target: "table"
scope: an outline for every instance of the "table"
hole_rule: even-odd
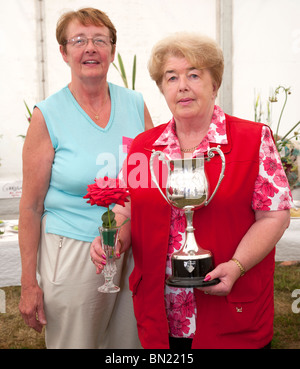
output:
[[[276,261],[300,261],[300,217],[294,217],[296,218],[291,218],[290,225],[279,242],[277,244],[275,258]]]
[[[5,228],[5,234],[1,237],[0,235],[0,287],[15,286],[19,286],[21,278],[21,264],[19,247],[18,242],[18,234],[12,231],[12,227],[18,224],[18,220],[6,221]],[[291,218],[291,222],[289,227],[286,231],[282,238],[277,244],[275,258],[276,261],[293,261],[295,260],[300,261],[300,217],[296,218]]]
[[[14,231],[12,227],[18,224],[18,220],[10,220],[5,222],[4,228],[6,232],[0,236],[0,287],[15,286],[20,285],[21,275],[21,263],[19,247],[18,240],[18,232]]]

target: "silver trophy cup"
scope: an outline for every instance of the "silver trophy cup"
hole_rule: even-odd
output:
[[[194,210],[198,209],[209,204],[219,187],[224,176],[225,166],[225,157],[219,146],[208,150],[208,160],[215,156],[214,151],[218,152],[222,160],[222,167],[218,182],[212,195],[208,199],[208,182],[205,173],[204,164],[205,160],[203,154],[202,157],[170,160],[167,160],[164,153],[160,151],[153,151],[150,160],[150,166],[151,176],[153,181],[166,201],[172,206],[184,210],[187,224],[186,231],[186,240],[183,246],[179,251],[172,254],[172,275],[167,279],[166,283],[171,286],[178,287],[195,287],[215,285],[221,281],[216,279],[205,282],[204,279],[206,274],[214,268],[213,260],[213,256],[211,252],[202,248],[197,244],[194,233],[193,220]],[[156,156],[168,166],[168,175],[165,195],[159,185],[154,170],[153,163]]]

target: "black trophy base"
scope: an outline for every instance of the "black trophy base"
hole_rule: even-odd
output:
[[[211,256],[201,258],[179,258],[181,257],[173,258],[172,256],[172,270],[173,274],[166,280],[166,284],[173,287],[181,287],[185,288],[192,287],[206,287],[218,284],[221,281],[218,279],[208,281],[204,281],[206,274],[213,270],[213,260]]]
[[[205,277],[193,278],[180,278],[171,276],[166,280],[166,284],[172,287],[190,288],[203,287],[207,287],[215,285],[219,283],[221,282],[218,278],[213,280],[208,281],[204,281]]]

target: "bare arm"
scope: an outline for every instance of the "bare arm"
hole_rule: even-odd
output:
[[[289,210],[284,210],[282,211],[256,211],[256,220],[245,235],[238,246],[233,256],[235,258],[242,264],[246,272],[264,259],[278,242],[289,225],[290,218],[290,214]],[[241,274],[241,271],[235,262],[230,260],[217,266],[215,269],[208,274],[211,279],[220,278],[222,282],[212,287],[198,288],[202,290],[214,295],[225,295],[229,294],[234,284]]]
[[[257,264],[266,257],[280,239],[289,225],[290,219],[290,214],[289,210],[284,210],[282,211],[256,211],[256,221],[245,235],[235,253],[233,257],[239,260],[247,271]]]
[[[19,308],[25,322],[31,327],[40,332],[45,321],[42,299],[42,292],[38,286],[36,278],[37,254],[40,236],[41,217],[43,213],[43,209],[44,199],[48,190],[51,173],[51,169],[54,156],[54,151],[44,119],[39,109],[35,109],[33,113],[31,121],[23,148],[23,178],[22,195],[20,203],[19,234],[19,239],[22,267],[22,275],[21,279],[22,289],[21,298]],[[36,318],[36,313],[38,313],[38,321]]]

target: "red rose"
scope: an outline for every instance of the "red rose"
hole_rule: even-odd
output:
[[[95,179],[95,183],[88,186],[88,193],[83,198],[89,198],[88,203],[99,206],[108,207],[112,204],[117,204],[125,206],[125,202],[130,201],[126,198],[129,196],[128,188],[119,188],[119,179],[113,179],[106,177],[103,178]]]
[[[112,179],[107,177],[95,179],[95,184],[88,185],[88,190],[87,194],[83,198],[88,198],[87,204],[95,205],[105,207],[108,209],[102,216],[103,227],[112,228],[116,226],[115,215],[113,211],[109,209],[109,205],[113,204],[117,204],[125,206],[125,202],[130,202],[127,198],[129,195],[128,189],[119,187],[120,183],[119,179]],[[125,224],[126,220],[123,224]]]

